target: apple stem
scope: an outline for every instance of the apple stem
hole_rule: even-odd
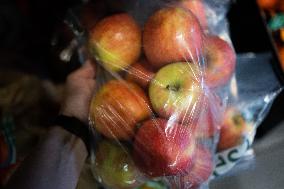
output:
[[[171,86],[172,85],[167,85],[166,88],[167,89],[171,91],[177,92],[178,90],[179,92],[180,86],[181,85],[176,85],[178,84]]]

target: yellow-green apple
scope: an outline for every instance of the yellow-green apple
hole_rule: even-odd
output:
[[[127,70],[126,80],[131,81],[136,83],[141,87],[145,89],[147,88],[154,75],[154,71],[152,67],[148,61],[144,59],[141,60],[131,65],[128,71]]]
[[[196,152],[194,164],[192,168],[187,175],[181,178],[181,182],[182,181],[184,185],[188,186],[192,186],[189,188],[197,188],[199,185],[208,180],[213,171],[213,160],[212,155],[209,149],[201,145],[197,145],[196,148]]]
[[[225,113],[223,122],[221,126],[219,143],[217,147],[218,151],[222,151],[238,145],[241,141],[243,135],[246,131],[247,127],[247,125],[246,121],[240,111],[235,108],[231,107],[227,109]]]
[[[206,11],[204,5],[203,0],[181,0],[181,6],[189,10],[196,16],[200,23],[203,29],[207,29],[208,27],[208,25],[206,15]]]
[[[161,9],[154,13],[148,20],[145,25],[143,35],[143,45],[145,54],[150,63],[155,67],[158,68],[170,63],[184,61],[188,62],[190,61],[197,62],[198,58],[202,51],[202,38],[203,34],[199,23],[195,16],[191,12],[184,9],[180,7],[170,7]]]
[[[204,40],[204,52],[205,58],[207,62],[205,73],[205,78],[206,82],[209,87],[217,87],[226,84],[231,77],[235,69],[236,61],[236,56],[234,51],[230,45],[225,41],[217,36],[206,36]]]
[[[138,25],[133,18],[129,15],[125,13],[121,13],[110,16],[103,19],[95,25],[89,34],[89,46],[91,54],[97,58],[104,66],[107,70],[116,72],[123,70],[131,64],[137,61],[140,56],[141,50],[141,31]]]
[[[111,80],[102,86],[93,99],[91,104],[90,117],[96,130],[105,136],[109,138],[119,139],[126,140],[131,138],[134,134],[134,130],[137,123],[146,119],[151,115],[151,110],[149,106],[148,100],[143,90],[137,85],[133,83],[127,81],[119,80]]]
[[[140,185],[141,175],[142,175],[139,170],[135,165],[132,159],[128,150],[126,147],[122,147],[122,145],[115,144],[112,142],[104,140],[99,143],[96,153],[95,164],[95,170],[97,175],[104,184],[106,186],[109,188],[126,189],[132,189]]]
[[[182,174],[189,170],[192,166],[194,161],[195,151],[195,139],[190,126],[189,125],[185,126],[168,120],[158,118],[148,120],[142,123],[142,125],[135,136],[134,142],[133,157],[136,164],[140,169],[144,173],[151,177],[155,177],[175,175]]]
[[[204,98],[204,92],[202,82],[202,75],[200,69],[194,64],[187,63],[183,62],[168,64],[160,69],[156,74],[152,80],[149,87],[149,97],[153,108],[158,115],[165,118],[179,122],[183,124],[187,124],[193,121],[197,120]]]

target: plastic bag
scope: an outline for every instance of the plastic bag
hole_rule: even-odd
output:
[[[234,87],[235,90],[232,90],[230,95],[228,109],[229,109],[225,115],[225,120],[230,117],[230,112],[235,112],[234,116],[237,118],[237,124],[233,127],[223,126],[228,128],[226,129],[221,129],[219,145],[219,151],[216,155],[216,167],[214,171],[214,177],[220,176],[226,173],[240,163],[253,159],[254,155],[252,147],[256,130],[269,111],[273,101],[283,88],[283,87],[272,69],[270,62],[272,58],[271,54],[267,53],[258,54],[250,53],[238,55],[238,62],[236,70],[236,81]],[[232,143],[231,143],[224,140],[229,137],[231,139]],[[257,75],[249,74],[257,71]],[[232,137],[232,132],[236,133]],[[263,77],[257,77],[261,75]],[[232,128],[235,128],[234,132]]]
[[[264,54],[259,57],[253,54],[239,55],[236,74],[233,66],[222,70],[219,66],[209,78],[208,68],[212,68],[212,63],[222,60],[222,56],[212,59],[212,54],[208,54],[208,44],[212,43],[227,54],[223,58],[229,63],[233,57],[226,16],[231,0],[188,0],[180,1],[168,0],[161,1],[123,0],[117,1],[109,0],[105,2],[99,1],[93,1],[83,5],[79,18],[85,31],[78,30],[71,24],[73,32],[77,37],[78,42],[82,44],[88,38],[87,46],[90,55],[97,61],[97,88],[91,108],[90,125],[95,129],[96,143],[93,171],[98,181],[102,183],[106,188],[157,188],[155,181],[171,188],[190,188],[207,187],[209,175],[214,167],[214,171],[209,180],[225,174],[233,168],[242,167],[237,165],[253,157],[253,151],[251,147],[257,127],[263,119],[268,111],[271,104],[281,89],[280,85],[268,62],[270,57]],[[176,106],[172,112],[163,111],[168,107],[173,98],[168,98],[159,109],[157,104],[152,105],[149,86],[157,84],[157,74],[164,66],[172,66],[176,62],[184,62],[182,66],[191,68],[190,75],[194,75],[196,87],[202,94],[194,104],[185,104],[183,108]],[[198,19],[202,31],[201,43],[189,43],[183,32],[191,27],[185,24],[180,28],[182,20],[176,19],[174,11],[170,13],[172,21],[161,26],[172,32],[180,34],[173,37],[171,42],[178,42],[180,46],[169,45],[167,32],[155,31],[154,27],[158,22],[145,29],[151,16],[160,10],[177,9],[187,15],[193,13]],[[189,158],[196,166],[189,166],[185,169],[178,164],[183,154],[180,148],[192,143],[196,144],[194,156],[202,156],[202,158]],[[224,136],[225,124],[234,127],[235,123],[241,125],[239,130],[232,135]],[[170,79],[175,68],[169,67],[166,76],[161,78],[165,81]],[[256,67],[265,77],[252,77]],[[169,86],[165,89],[176,91],[180,89],[180,85]],[[85,47],[80,47],[79,56],[82,63],[86,53],[81,53]],[[106,126],[101,128],[96,122],[96,118],[102,119]],[[192,39],[198,39],[198,30],[191,30]],[[181,113],[185,106],[192,112],[185,116]],[[170,172],[166,168],[178,166],[176,173]],[[133,97],[140,97],[135,107],[132,102]],[[120,28],[119,32],[106,32],[116,27]],[[193,138],[193,141],[183,143],[184,138]],[[105,36],[104,44],[95,42]],[[182,78],[182,72],[172,77]],[[159,90],[151,93],[154,96],[160,94]],[[96,109],[97,104],[103,104],[103,108]],[[180,129],[177,125],[187,125],[188,127]],[[158,19],[167,19],[165,15],[160,15]],[[100,32],[93,33],[96,27],[100,28]],[[137,135],[142,132],[144,138],[140,139]],[[145,32],[154,33],[145,38]],[[136,40],[141,42],[137,46],[133,45]],[[165,157],[169,161],[175,159],[171,163],[164,161]],[[224,50],[222,46],[227,46],[229,50]],[[115,54],[111,49],[119,49]],[[107,86],[112,86],[110,90],[105,90]],[[143,185],[147,180],[155,180]],[[102,24],[102,22],[111,22],[111,24]],[[160,96],[157,103],[163,100]],[[110,40],[118,41],[120,43],[114,43]],[[128,40],[132,43],[122,43]],[[219,36],[222,40],[217,37],[207,37],[212,36]],[[98,95],[102,100],[98,102]],[[143,39],[137,40],[140,35]],[[164,60],[171,59],[170,63]],[[104,21],[108,19],[117,21]],[[89,34],[86,38],[83,34]],[[124,91],[118,94],[120,90]],[[175,59],[178,54],[179,58]]]
[[[96,134],[96,141],[94,167],[97,179],[107,188],[135,188],[152,179],[165,183],[171,188],[194,188],[205,187],[214,167],[213,159],[218,137],[219,129],[228,98],[229,84],[234,73],[236,60],[236,56],[230,43],[226,42],[229,38],[223,35],[219,37],[214,33],[210,31],[205,11],[208,7],[200,0],[174,1],[141,1],[120,1],[107,1],[108,12],[88,33],[88,47],[90,56],[97,61],[97,88],[91,103],[90,114],[90,124]]]

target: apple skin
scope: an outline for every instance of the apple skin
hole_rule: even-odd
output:
[[[119,145],[109,141],[104,140],[99,143],[96,153],[95,164],[95,170],[98,176],[103,182],[106,186],[110,188],[125,189],[131,189],[136,187],[140,185],[141,175],[142,175],[139,170],[135,165],[132,159],[128,150]]]
[[[154,13],[147,21],[144,28],[143,37],[143,45],[145,54],[150,63],[156,68],[160,68],[165,65],[170,63],[183,61],[188,62],[190,61],[197,62],[200,55],[202,51],[202,40],[203,34],[199,23],[195,16],[189,11],[183,8],[179,7],[171,7],[167,8],[163,8]]]
[[[227,83],[231,77],[235,69],[236,63],[236,55],[234,51],[230,45],[225,41],[217,36],[206,36],[204,41],[205,51],[205,56],[207,63],[205,73],[205,80],[207,85],[212,88],[216,87],[221,86]]]
[[[89,47],[91,55],[95,56],[104,66],[107,70],[111,71],[116,72],[126,69],[128,66],[137,61],[140,56],[141,50],[141,31],[138,25],[133,18],[129,15],[125,13],[117,14],[105,18],[98,22],[89,33]]]
[[[131,66],[127,72],[126,79],[127,81],[131,81],[136,83],[141,87],[144,89],[148,89],[146,88],[148,87],[150,82],[154,76],[155,75],[154,71],[152,67],[148,61],[144,59],[141,60],[137,62],[132,65]]]
[[[192,168],[189,173],[181,179],[184,185],[189,186],[193,186],[189,188],[197,188],[199,185],[208,180],[212,173],[214,168],[212,154],[209,149],[201,145],[197,145],[196,150],[196,156],[194,164]]]
[[[217,131],[217,129],[215,129],[215,127],[212,116],[213,116],[210,110],[209,106],[203,106],[203,107],[199,115],[200,115],[199,118],[198,123],[197,125],[195,134],[196,138],[201,139],[207,139],[213,137]]]
[[[201,0],[182,0],[181,2],[181,6],[191,11],[197,18],[200,23],[200,24],[203,29],[207,29],[208,28],[208,24],[206,16],[206,13],[203,1]]]
[[[151,115],[151,110],[149,105],[148,100],[144,92],[140,87],[133,83],[121,80],[112,80],[102,86],[91,102],[90,119],[94,124],[95,129],[105,136],[112,139],[116,139],[127,140],[133,137],[134,133],[135,127],[137,123],[146,119]]]
[[[218,95],[212,92],[207,92],[204,102],[202,106],[202,109],[199,115],[199,118],[195,134],[196,138],[201,139],[206,139],[211,138],[217,134],[220,130],[220,125],[222,124],[224,111],[225,107],[224,107],[220,98]]]
[[[217,151],[222,151],[238,145],[241,141],[243,135],[246,131],[247,127],[247,124],[244,118],[241,114],[236,108],[231,107],[227,109],[225,113],[223,122],[221,126],[220,137],[219,142],[217,146]]]
[[[202,87],[201,80],[201,74],[199,69],[196,65],[183,62],[166,65],[160,69],[152,80],[149,87],[149,96],[152,106],[154,110],[159,116],[179,122],[185,125],[193,121],[197,120],[200,110],[203,104],[204,96],[204,91]]]
[[[176,175],[183,174],[192,167],[194,161],[195,149],[195,139],[192,134],[190,126],[186,126],[173,122],[163,119],[158,118],[156,119],[151,119],[143,122],[137,133],[135,137],[134,143],[133,156],[135,162],[142,172],[151,177],[156,177]]]

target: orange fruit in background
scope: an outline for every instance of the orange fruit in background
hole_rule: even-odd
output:
[[[276,8],[280,11],[284,12],[284,1],[282,0],[278,0],[278,2]]]
[[[281,66],[283,71],[284,71],[284,47],[279,47],[278,49],[280,61]]]
[[[276,5],[278,2],[278,0],[257,0],[258,5],[263,9],[267,10],[274,9]]]

